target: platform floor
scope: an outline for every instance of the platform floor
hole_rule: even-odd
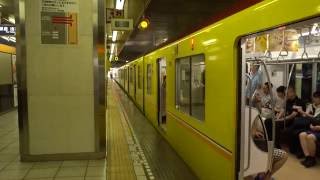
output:
[[[19,152],[18,131],[18,123],[17,111],[13,111],[6,114],[0,115],[0,180],[19,180],[23,179],[28,180],[92,180],[106,180],[106,160],[79,161],[63,161],[47,162],[25,163],[20,162]]]
[[[108,89],[108,116],[107,120],[108,128],[108,141],[107,176],[113,179],[129,180],[137,178],[139,180],[147,179],[172,180],[196,180],[197,178],[183,161],[176,153],[167,142],[143,115],[134,104],[114,81],[110,81]],[[126,141],[124,143],[124,136]],[[127,153],[129,150],[129,157]]]

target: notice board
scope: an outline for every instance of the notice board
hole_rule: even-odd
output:
[[[79,0],[40,0],[41,6],[40,4],[41,12],[41,44],[59,44],[63,45],[78,44],[78,24],[79,4]]]

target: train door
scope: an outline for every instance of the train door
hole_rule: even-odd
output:
[[[238,98],[238,120],[238,126],[240,130],[238,133],[238,179],[250,179],[258,176],[275,175],[269,173],[276,171],[278,167],[288,168],[289,164],[285,164],[284,149],[290,149],[290,153],[294,148],[300,148],[299,138],[299,134],[289,134],[292,136],[284,138],[286,130],[290,127],[302,111],[305,110],[305,105],[312,103],[312,93],[320,90],[318,86],[320,54],[320,38],[319,19],[315,18],[313,19],[283,27],[262,32],[248,36],[242,38],[239,46],[241,57],[239,64],[240,79]],[[294,138],[296,138],[297,144],[293,147]],[[274,166],[281,161],[284,164]],[[295,112],[295,109],[301,109]]]
[[[158,76],[157,74],[158,80],[158,125],[164,129],[165,129],[166,121],[166,62],[165,58],[160,58],[157,60],[157,64],[158,70],[157,68]]]
[[[241,177],[247,177],[260,172],[266,172],[271,169],[272,163],[271,164],[273,153],[273,137],[269,136],[265,126],[265,120],[268,118],[265,118],[260,110],[256,105],[254,99],[257,92],[253,87],[255,84],[256,79],[251,75],[245,67],[250,67],[247,69],[255,69],[262,72],[256,72],[266,75],[268,84],[268,88],[271,89],[270,74],[265,64],[253,63],[249,63],[245,61],[243,65],[242,74],[242,84],[241,107],[241,122],[241,133],[240,131],[241,142],[240,144],[243,156],[242,157],[240,166],[241,172]],[[271,107],[269,112],[269,116],[273,121],[274,112],[272,111],[273,107]],[[258,131],[260,137],[255,137],[256,132],[258,136]],[[272,94],[271,99],[273,100]]]

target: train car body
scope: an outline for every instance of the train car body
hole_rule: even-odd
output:
[[[177,152],[200,178],[206,180],[226,180],[237,179],[240,161],[240,135],[241,128],[240,124],[241,116],[241,74],[242,65],[240,41],[242,37],[269,29],[276,28],[318,16],[320,15],[320,0],[297,1],[287,0],[266,0],[253,6],[226,18],[186,37],[148,54],[119,69],[122,75],[117,81],[130,96],[151,122],[167,140]],[[130,84],[129,80],[128,75],[134,76]],[[132,67],[134,73],[129,73]],[[160,112],[161,106],[165,112]],[[196,85],[190,83],[196,81]],[[143,73],[139,75],[140,69]]]

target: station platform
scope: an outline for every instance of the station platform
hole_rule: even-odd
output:
[[[130,179],[147,180],[157,179],[166,180],[195,180],[197,178],[184,162],[144,116],[134,104],[115,82],[109,80],[108,93],[109,91],[108,98],[107,137],[108,141],[107,145],[108,149],[107,158],[107,179],[132,180]]]
[[[45,180],[105,180],[106,178],[106,160],[102,159],[103,160],[77,161],[60,161],[42,162],[26,163],[20,162],[19,152],[18,125],[18,114],[16,110],[11,112],[7,113],[0,116],[0,180]]]

